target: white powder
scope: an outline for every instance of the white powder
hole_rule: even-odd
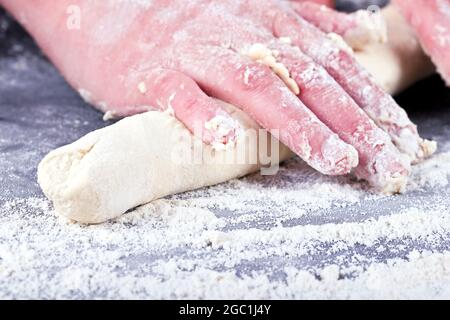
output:
[[[304,299],[325,298],[450,298],[450,202],[448,184],[450,169],[450,151],[416,166],[406,195],[389,197],[371,194],[364,184],[353,182],[348,178],[325,177],[315,172],[299,160],[292,160],[282,166],[277,176],[271,177],[252,176],[220,185],[163,199],[139,208],[115,221],[100,225],[86,226],[57,217],[46,200],[35,198],[9,201],[0,207],[0,298],[269,298],[300,298]]]

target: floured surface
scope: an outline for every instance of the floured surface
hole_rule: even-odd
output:
[[[401,197],[385,197],[368,194],[359,184],[343,185],[344,181],[321,177],[296,159],[286,163],[276,177],[264,178],[256,175],[217,186],[164,199],[142,207],[113,222],[95,226],[83,226],[55,216],[46,200],[39,198],[6,201],[0,208],[0,298],[291,298],[450,298],[450,203],[448,181],[450,170],[450,144],[446,144],[444,153],[416,168],[409,193]]]
[[[37,187],[35,172],[39,160],[50,150],[73,141],[94,129],[104,125],[101,114],[87,107],[28,42],[13,41],[19,33],[8,34],[6,41],[0,28],[0,226],[0,298],[437,298],[450,298],[450,185],[450,95],[436,78],[416,88],[400,99],[402,105],[408,106],[425,137],[437,139],[440,144],[439,155],[414,169],[408,193],[397,197],[382,197],[365,192],[364,186],[344,178],[327,178],[316,173],[298,159],[284,164],[276,177],[252,176],[217,186],[175,196],[138,209],[115,222],[87,227],[57,218]]]

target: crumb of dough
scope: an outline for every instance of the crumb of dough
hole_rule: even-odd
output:
[[[438,146],[436,141],[432,141],[424,139],[420,146],[424,154],[425,159],[426,158],[434,154],[437,150],[437,148]]]
[[[112,120],[117,118],[117,116],[115,112],[113,111],[108,111],[104,114],[103,119],[103,121],[107,121]]]
[[[257,62],[265,65],[271,68],[274,72],[288,87],[293,93],[297,95],[300,93],[300,89],[298,85],[295,80],[290,77],[289,71],[284,64],[277,62],[276,56],[280,53],[278,51],[274,51],[268,48],[264,44],[256,43],[251,46],[245,54],[253,60]],[[246,71],[245,77],[244,81],[248,81],[248,77],[247,70]]]
[[[292,42],[291,38],[287,37],[282,37],[278,38],[281,43],[287,44],[291,44]]]
[[[77,90],[82,99],[87,103],[92,104],[93,100],[92,101],[92,96],[91,92],[85,89],[81,88]]]
[[[236,138],[235,134],[238,130],[239,126],[237,122],[230,118],[222,115],[218,115],[206,122],[205,121],[204,128],[210,131],[214,134],[214,141],[210,144],[214,150],[221,151],[235,146]]]
[[[407,178],[403,175],[399,174],[395,174],[387,180],[382,190],[381,191],[383,194],[390,195],[398,194],[403,193],[406,191],[407,182]]]
[[[104,101],[102,101],[96,104],[96,105],[99,110],[104,112],[105,113],[109,111],[108,108],[109,110],[108,104]]]

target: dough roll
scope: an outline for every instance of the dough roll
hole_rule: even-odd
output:
[[[248,135],[238,141],[236,147],[221,151],[214,151],[210,146],[202,145],[201,141],[193,136],[181,123],[168,113],[153,111],[126,118],[110,126],[93,132],[73,143],[51,152],[43,159],[38,168],[38,180],[45,194],[53,203],[56,211],[60,214],[74,220],[85,223],[99,223],[118,217],[130,209],[168,195],[195,189],[219,183],[255,172],[265,163],[254,161],[254,155],[268,154],[269,150],[275,164],[292,156],[291,152],[266,132],[259,129],[258,125],[241,111],[231,105],[224,105],[239,122]],[[364,51],[357,53],[358,58],[384,87],[389,93],[396,93],[418,80],[430,74],[433,70],[432,64],[422,51],[412,32],[397,11],[393,7],[383,10],[388,23],[390,40],[388,44],[371,46]],[[237,161],[245,156],[246,161]]]
[[[51,152],[43,159],[38,168],[38,180],[46,196],[52,200],[56,211],[66,217],[84,223],[100,223],[119,216],[130,209],[168,195],[220,183],[235,178],[240,177],[259,170],[264,163],[268,169],[293,155],[290,150],[264,130],[259,130],[258,125],[240,110],[225,103],[224,107],[238,121],[244,133],[234,147],[221,151],[214,150],[209,146],[202,143],[200,139],[195,137],[177,120],[167,112],[152,111],[126,118],[111,126],[92,132],[75,142]]]

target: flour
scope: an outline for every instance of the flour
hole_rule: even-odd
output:
[[[216,186],[166,198],[138,208],[115,221],[88,227],[57,216],[46,199],[10,200],[0,207],[0,298],[236,298],[299,298],[303,299],[326,298],[450,298],[450,252],[446,251],[450,238],[450,197],[420,201],[420,192],[425,189],[448,194],[449,152],[444,152],[414,168],[406,196],[408,206],[397,207],[393,204],[399,199],[370,193],[365,185],[343,178],[326,177],[318,174],[297,159],[286,162],[275,177],[264,177],[255,175]]]

